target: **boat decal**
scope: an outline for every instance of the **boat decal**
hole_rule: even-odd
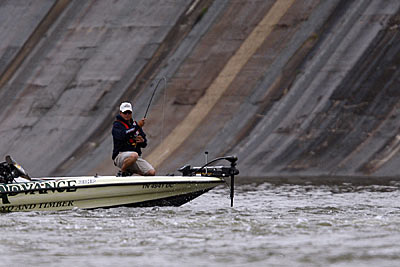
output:
[[[102,187],[119,186],[142,186],[142,188],[163,188],[159,186],[164,184],[164,188],[171,187],[178,185],[184,184],[188,185],[215,184],[217,185],[225,182],[222,180],[207,180],[203,181],[199,180],[190,181],[186,180],[182,181],[174,180],[176,181],[161,182],[157,181],[141,182],[118,182],[110,184],[111,183],[103,184],[99,183],[86,185],[79,185],[79,188],[98,188]]]
[[[0,212],[24,211],[33,210],[54,208],[65,207],[73,207],[74,205],[74,201],[58,201],[56,202],[39,203],[33,204],[26,204],[16,205],[4,206],[0,207]]]
[[[143,184],[142,187],[143,189],[147,189],[152,188],[150,189],[161,188],[173,188],[174,186],[174,184],[168,183],[154,183],[150,184]]]
[[[59,181],[37,182],[32,182],[13,184],[0,184],[0,192],[3,205],[4,204],[11,204],[7,196],[15,196],[19,194],[24,193],[25,195],[30,194],[34,194],[37,192],[40,194],[47,194],[49,190],[54,193],[55,192],[73,192],[77,191],[77,180],[61,180]]]
[[[77,183],[80,184],[91,184],[96,183],[97,180],[94,178],[89,178],[87,179],[83,179],[77,180]]]

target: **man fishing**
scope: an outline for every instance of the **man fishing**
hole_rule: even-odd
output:
[[[112,158],[116,166],[120,168],[119,176],[130,176],[134,173],[146,176],[155,176],[155,170],[152,165],[141,157],[142,153],[141,149],[147,147],[147,142],[146,135],[142,128],[145,122],[145,118],[137,122],[132,119],[132,105],[128,102],[123,102],[120,106],[119,116],[117,115],[112,127],[113,145],[114,143]]]

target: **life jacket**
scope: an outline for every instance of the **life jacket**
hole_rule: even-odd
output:
[[[116,120],[116,121],[122,123],[120,124],[124,125],[127,130],[132,129],[134,128],[130,128],[129,125],[124,122],[125,121],[120,120]],[[137,144],[134,138],[129,138],[128,143],[133,146],[136,146]],[[139,135],[140,133],[138,129],[137,129],[134,135],[135,137]],[[137,125],[135,121],[134,124],[135,127]]]

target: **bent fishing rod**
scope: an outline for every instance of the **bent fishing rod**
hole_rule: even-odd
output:
[[[144,118],[146,118],[149,108],[152,102],[154,96],[156,92],[161,81],[164,80],[164,91],[167,83],[167,80],[165,76],[163,76],[163,77],[159,79],[154,90],[153,91],[152,95],[149,102],[145,113]]]

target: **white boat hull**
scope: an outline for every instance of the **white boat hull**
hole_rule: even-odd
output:
[[[156,176],[148,177],[141,176],[121,177],[109,176],[87,177],[71,177],[57,178],[35,179],[29,182],[5,184],[0,184],[0,212],[27,211],[45,211],[68,210],[76,208],[82,209],[105,208],[123,206],[179,206],[189,201],[213,188],[225,182],[222,178],[197,176]]]

